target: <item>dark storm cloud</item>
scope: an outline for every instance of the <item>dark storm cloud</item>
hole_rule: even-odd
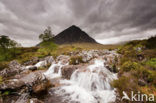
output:
[[[20,42],[25,46],[29,46],[34,45],[39,42],[38,35],[43,32],[43,31],[49,24],[52,28],[55,35],[62,30],[74,24],[79,26],[97,40],[103,43],[115,43],[129,40],[145,38],[156,34],[156,0],[0,0],[0,34],[8,35],[12,38]]]

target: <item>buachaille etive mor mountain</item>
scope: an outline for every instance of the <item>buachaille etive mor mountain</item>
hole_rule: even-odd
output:
[[[53,38],[55,43],[58,44],[63,44],[78,43],[98,43],[86,33],[83,31],[78,27],[74,25],[66,29],[57,35]]]

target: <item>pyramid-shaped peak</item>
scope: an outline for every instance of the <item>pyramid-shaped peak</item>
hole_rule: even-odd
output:
[[[78,43],[82,43],[80,42],[86,43],[84,42],[91,43],[96,43],[96,41],[92,38],[85,32],[78,27],[78,26],[73,25],[71,26],[60,33],[54,37],[54,39],[55,43],[59,44],[63,44]]]

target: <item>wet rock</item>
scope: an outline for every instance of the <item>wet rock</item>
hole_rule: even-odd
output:
[[[58,73],[59,72],[59,68],[61,67],[57,66],[54,68],[54,73]]]
[[[43,67],[49,66],[48,65],[53,63],[54,62],[55,62],[52,56],[47,56],[49,57],[45,57],[44,59],[34,65],[38,68]]]
[[[56,94],[55,93],[55,89],[52,88],[49,92],[50,96],[49,94],[44,101],[44,103],[68,103],[70,102],[65,102],[63,98],[65,97],[59,96]]]
[[[50,80],[52,87],[58,87],[62,85],[61,83],[60,85],[60,79],[62,78],[55,78]]]
[[[43,101],[39,100],[36,98],[32,98],[31,100],[30,98],[30,103],[45,103]]]
[[[70,79],[70,78],[72,74],[76,69],[81,68],[81,66],[79,65],[70,65],[62,67],[62,77],[66,79]]]
[[[37,93],[35,94],[40,93],[44,91],[48,91],[46,90],[51,86],[50,82],[46,79],[43,81],[37,81],[39,82],[32,87],[33,93]]]
[[[115,64],[113,65],[109,65],[105,64],[105,66],[110,72],[117,73],[119,71]]]
[[[27,71],[28,70],[33,70],[31,71],[37,70],[37,67],[32,65],[30,66],[26,66]]]
[[[45,61],[41,61],[36,64],[34,65],[38,68],[43,67],[47,65],[47,62]]]

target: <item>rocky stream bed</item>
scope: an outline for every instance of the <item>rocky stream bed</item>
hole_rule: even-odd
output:
[[[114,68],[114,65],[117,65],[119,60],[118,61],[119,56],[115,51],[101,50],[91,50],[89,51],[73,52],[68,55],[60,55],[54,59],[51,55],[41,59],[35,58],[27,62],[22,65],[15,61],[10,62],[9,67],[1,71],[0,70],[0,75],[4,78],[3,83],[0,84],[0,91],[4,92],[9,91],[8,95],[4,96],[0,99],[0,103],[108,103],[112,103],[116,101],[117,95],[114,88],[112,88],[110,84],[113,80],[117,79],[117,72],[116,74],[118,68]],[[81,57],[81,62],[75,59],[75,64],[72,64],[71,61],[74,56]],[[46,69],[40,69],[42,68],[48,68]]]

